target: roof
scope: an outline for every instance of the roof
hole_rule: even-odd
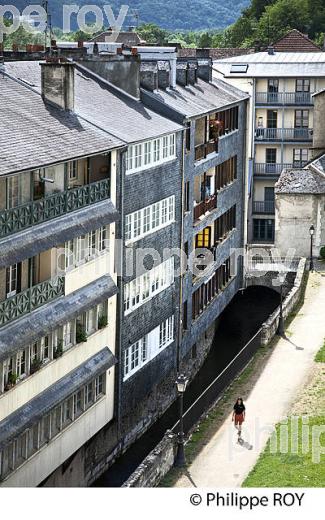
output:
[[[277,52],[321,52],[321,49],[306,35],[302,33],[296,29],[293,29],[281,38],[271,45]]]
[[[79,389],[104,372],[116,364],[117,360],[108,347],[106,347],[82,364],[42,392],[33,399],[8,416],[0,422],[0,449],[2,449],[9,443],[40,420],[57,406]]]
[[[239,56],[248,54],[256,52],[254,48],[208,48],[203,50],[208,51],[208,56],[214,59],[222,59],[230,57]],[[180,57],[192,57],[194,58],[198,57],[197,52],[202,49],[188,48],[182,48],[177,50],[177,55]]]
[[[1,164],[0,175],[35,169],[53,164],[108,151],[124,145],[121,140],[95,127],[84,120],[79,115],[62,110],[44,102],[40,95],[29,88],[20,84],[7,76],[0,74],[0,156]],[[40,74],[40,66],[35,62],[35,66]],[[31,68],[30,62],[23,62],[27,67]]]
[[[319,77],[325,77],[325,52],[275,52],[272,56],[266,52],[260,52],[253,54],[249,54],[213,61],[213,69],[226,77]],[[234,72],[231,67],[235,64],[248,65],[247,71]]]
[[[1,255],[0,256],[0,268],[20,262],[28,258],[35,256],[41,252],[48,250],[58,244],[67,242],[69,240],[102,227],[118,220],[119,215],[110,198],[78,210],[67,213],[65,215],[40,223],[36,226],[25,229],[4,238],[0,240]]]
[[[182,130],[181,126],[145,107],[143,103],[119,92],[105,80],[101,80],[94,76],[91,71],[76,64],[75,85],[75,106],[76,118],[80,116],[98,127],[106,130],[127,143],[131,143],[154,138],[158,136]],[[41,92],[41,75],[39,62],[12,62],[5,65],[6,71],[15,77],[19,77],[34,84],[37,91]]]
[[[280,176],[280,177],[275,186],[275,192],[278,194],[313,194],[318,195],[320,194],[325,195],[325,175],[320,174],[312,169],[310,166],[305,169],[285,169]]]
[[[131,46],[138,45],[145,42],[136,32],[132,31],[121,31],[116,39],[116,43],[120,43],[126,46]],[[107,42],[106,38],[112,37],[112,31],[104,31],[90,40],[92,42]]]
[[[34,311],[32,321],[30,313],[0,328],[0,362],[7,359],[27,345],[31,344],[63,325],[79,316],[90,309],[117,294],[118,290],[112,278],[107,274],[89,284],[65,296],[58,298]]]
[[[227,106],[248,98],[248,94],[220,80],[215,80],[209,83],[198,78],[197,84],[186,86],[177,85],[176,89],[159,90],[154,92],[145,91],[147,95],[159,102],[164,104],[186,117],[190,118],[195,117],[221,109]]]

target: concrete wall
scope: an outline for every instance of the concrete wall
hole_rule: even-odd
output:
[[[320,249],[325,242],[325,210],[324,206],[325,200],[325,196],[317,195],[291,194],[282,194],[278,193],[276,197],[275,236],[275,246],[281,253],[285,257],[288,249],[292,248],[296,250],[295,256],[310,256],[310,238],[309,229],[312,224],[315,228],[313,255],[318,256]]]

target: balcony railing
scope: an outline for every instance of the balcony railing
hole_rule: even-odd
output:
[[[58,277],[55,279],[46,281],[24,291],[12,297],[0,302],[0,327],[25,315],[30,313],[34,310],[50,302],[59,297],[64,295],[65,285],[65,277]]]
[[[313,105],[313,99],[310,92],[284,92],[286,93],[278,92],[256,92],[256,104],[282,105]]]
[[[275,212],[275,202],[273,201],[254,201],[253,204],[253,213],[264,214],[274,214]]]
[[[312,141],[313,129],[309,128],[257,128],[255,132],[255,140],[257,141],[261,140],[262,141]]]
[[[206,199],[206,200],[199,203],[194,207],[194,218],[195,222],[197,220],[203,215],[209,211],[213,211],[217,206],[217,194],[215,194]]]
[[[196,161],[204,159],[210,154],[213,153],[218,152],[218,141],[213,140],[203,144],[197,145],[195,148],[195,159]]]
[[[110,183],[109,179],[100,181],[76,188],[54,194],[37,201],[32,201],[20,206],[10,209],[0,211],[0,239],[32,226],[55,218],[109,198],[110,196]]]
[[[269,174],[280,175],[284,169],[301,168],[305,167],[308,161],[301,161],[298,163],[254,163],[254,173],[257,175],[265,175]]]

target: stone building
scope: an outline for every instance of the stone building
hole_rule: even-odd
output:
[[[105,421],[62,459],[56,458],[46,468],[46,474],[31,483],[49,486],[89,485],[139,436],[162,414],[176,397],[175,378],[181,368],[192,378],[211,346],[217,318],[242,285],[242,261],[231,254],[233,248],[243,248],[245,240],[245,146],[246,94],[218,80],[212,81],[210,59],[177,60],[175,49],[141,47],[136,52],[105,56],[83,55],[76,63],[41,64],[37,62],[12,62],[5,65],[5,80],[19,86],[27,99],[37,99],[44,112],[54,102],[63,108],[59,113],[68,128],[79,130],[80,148],[87,138],[83,127],[90,128],[110,145],[112,191],[109,197],[91,203],[92,226],[96,221],[102,228],[103,215],[114,213],[117,224],[110,227],[110,270],[113,302],[116,307],[116,323],[108,316],[108,328],[101,312],[97,316],[109,336],[102,348],[109,346],[115,366],[109,369],[109,379],[114,385],[109,393],[110,407]],[[74,179],[80,191],[81,171],[92,171],[88,164],[93,160],[99,172],[105,172],[100,160],[90,159],[75,172],[77,166],[66,166],[62,170],[67,177],[66,192]],[[176,273],[185,268],[182,253],[194,257],[199,248],[209,249],[210,258],[200,258],[199,272],[192,275],[192,265],[180,276]],[[45,188],[60,197],[61,175],[46,171],[41,174]],[[75,283],[86,284],[87,276],[82,272],[83,259],[76,267]],[[53,220],[57,243],[63,243],[60,226]],[[64,234],[77,221],[69,213]],[[39,141],[50,140],[50,134],[46,133],[46,119]],[[77,230],[84,236],[88,228],[82,219]],[[24,119],[23,103],[17,102],[16,112]],[[76,204],[83,204],[83,195],[76,191]],[[63,136],[60,140],[62,154],[67,144]],[[111,243],[117,240],[115,262],[113,267],[114,249]],[[90,333],[86,344],[82,342],[83,354],[91,339]],[[79,351],[77,347],[69,350],[71,358]],[[26,201],[18,197],[16,204],[19,208]],[[70,243],[79,255],[80,245]],[[97,345],[103,332],[96,331]],[[82,302],[88,301],[89,295],[83,295]],[[35,226],[37,240],[40,223]],[[19,384],[7,394],[18,391]],[[4,335],[4,343],[9,343],[8,335]],[[44,106],[42,96],[50,101]],[[99,284],[94,293],[102,291]],[[66,75],[60,76],[59,71],[66,71]],[[17,215],[9,204],[8,210]],[[45,155],[53,155],[51,148]],[[43,367],[32,378],[42,373]],[[53,214],[58,203],[55,199]]]
[[[120,151],[125,145],[119,139],[91,124],[74,112],[74,74],[72,64],[44,63],[38,70],[40,90],[36,90],[32,79],[24,78],[18,79],[4,71],[0,76],[0,137],[1,159],[0,182],[0,485],[13,487],[38,485],[70,457],[106,424],[112,420],[114,415],[116,306],[117,278],[114,267],[116,208],[116,183]]]
[[[259,243],[274,243],[275,225],[274,186],[284,168],[303,168],[313,157],[313,137],[314,99],[312,94],[325,87],[325,53],[298,31],[291,33],[266,51],[232,58],[214,60],[214,76],[251,94],[247,120],[247,159],[246,172],[249,179],[249,191],[250,199],[248,229],[248,242]]]
[[[325,246],[325,154],[318,159],[309,164],[307,168],[291,170],[289,169],[283,171],[275,186],[275,224],[276,236],[275,245],[284,257],[290,248],[295,250],[295,256],[310,257],[310,251],[311,239],[309,230],[312,225],[315,229],[313,239],[313,256],[318,257],[320,253],[320,249]]]

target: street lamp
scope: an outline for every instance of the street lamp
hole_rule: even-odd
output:
[[[312,271],[314,270],[313,255],[313,238],[315,230],[314,226],[312,225],[309,230],[310,236],[310,271]]]
[[[183,401],[184,395],[188,381],[184,374],[180,374],[176,380],[176,384],[179,397],[179,413],[180,415],[179,424],[178,441],[177,452],[175,460],[175,467],[184,467],[186,464],[184,448],[184,443],[183,410]]]

